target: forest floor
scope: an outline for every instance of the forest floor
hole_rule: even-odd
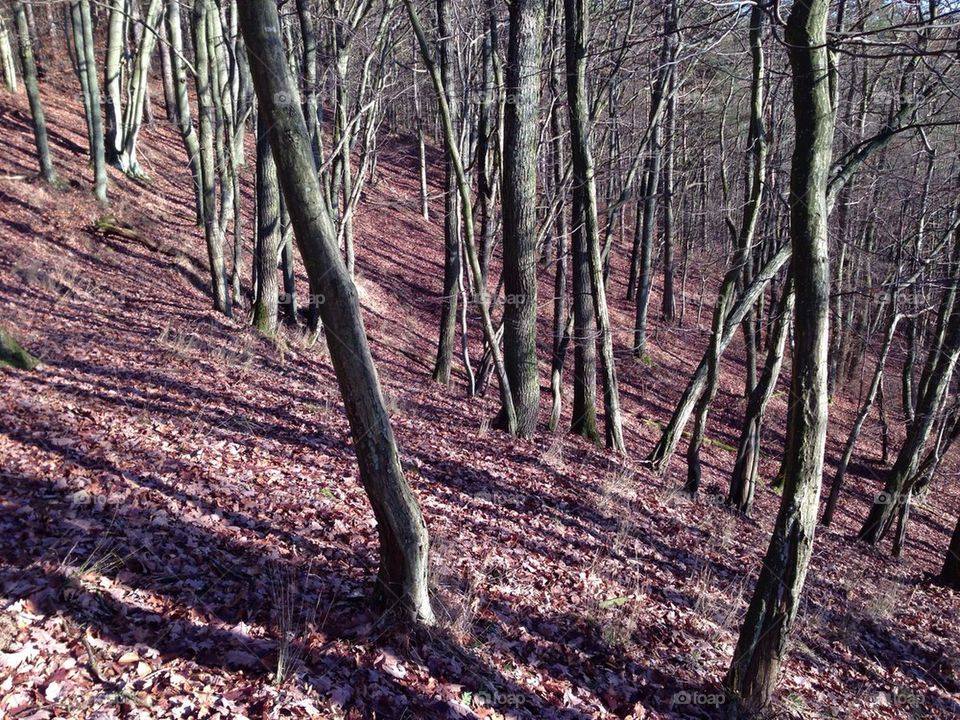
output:
[[[723,380],[705,451],[703,493],[696,501],[678,494],[685,462],[679,454],[666,477],[654,477],[640,467],[706,343],[710,308],[689,303],[680,328],[654,322],[650,358],[636,362],[628,352],[633,309],[623,300],[624,266],[615,263],[610,286],[629,461],[546,427],[552,269],[543,271],[541,332],[544,426],[534,440],[514,440],[488,427],[497,405],[495,388],[482,399],[467,399],[460,368],[450,389],[430,382],[441,285],[441,221],[417,215],[415,149],[401,137],[382,148],[378,182],[369,188],[357,221],[358,283],[367,326],[408,477],[422,503],[432,538],[432,583],[440,624],[433,630],[381,627],[365,608],[377,561],[375,526],[356,473],[348,428],[322,340],[312,348],[296,328],[269,342],[247,326],[245,307],[230,321],[209,309],[206,264],[179,137],[160,109],[140,140],[148,181],[138,183],[110,169],[110,214],[137,230],[140,241],[100,233],[93,227],[103,213],[92,197],[80,98],[44,84],[54,163],[69,188],[55,192],[36,180],[25,97],[0,94],[0,318],[44,363],[38,371],[0,373],[0,718],[298,718],[667,718],[720,716],[721,685],[780,499],[766,484],[759,489],[755,519],[742,519],[722,506],[742,410],[743,351],[735,342],[724,361]],[[818,533],[795,635],[771,715],[802,718],[960,717],[960,595],[928,582],[940,567],[960,504],[956,458],[950,458],[928,499],[913,515],[903,561],[852,539],[882,481],[876,426],[868,422],[832,529]],[[829,480],[857,404],[858,378],[832,404],[826,475]],[[764,436],[763,477],[775,474],[784,437],[785,384],[772,403]],[[694,256],[688,295],[713,294],[722,260]],[[245,208],[252,207],[248,167]],[[903,425],[891,402],[893,425]]]

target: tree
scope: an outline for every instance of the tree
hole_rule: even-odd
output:
[[[257,120],[256,165],[256,235],[254,257],[255,281],[254,306],[252,324],[265,334],[271,336],[276,332],[278,317],[278,254],[281,237],[279,184],[276,173],[276,167],[270,147],[268,124],[261,110]]]
[[[374,597],[379,608],[395,608],[406,618],[428,624],[434,621],[427,586],[428,556],[428,533],[420,508],[404,476],[364,328],[355,287],[339,252],[333,222],[324,204],[313,158],[312,142],[298,99],[296,84],[287,65],[276,4],[271,0],[250,0],[239,4],[240,24],[248,52],[255,89],[269,127],[270,142],[298,246],[312,287],[324,295],[319,308],[326,334],[327,343],[353,437],[361,480],[376,517],[380,546],[380,564]]]
[[[529,436],[535,433],[539,408],[539,384],[536,347],[537,321],[536,235],[537,207],[537,149],[539,133],[540,77],[541,49],[543,41],[544,0],[517,0],[510,4],[509,42],[507,63],[502,186],[503,225],[504,337],[504,360],[516,411],[518,436]]]
[[[201,173],[202,205],[202,216],[213,292],[214,308],[227,316],[232,316],[232,311],[228,296],[226,273],[223,251],[223,235],[217,220],[217,167],[215,146],[217,125],[213,89],[215,60],[211,54],[216,51],[209,42],[210,16],[216,13],[212,0],[194,0],[192,23],[196,71],[195,75],[199,124],[199,151],[198,155]]]
[[[42,177],[49,184],[56,184],[57,178],[51,160],[49,148],[45,117],[38,87],[37,74],[29,28],[22,0],[14,0],[13,5],[24,84],[27,93],[38,160]]]
[[[960,589],[960,517],[958,521],[952,536],[946,555],[943,567],[937,579],[945,585],[955,588]]]
[[[95,195],[102,204],[107,202],[107,183],[103,129],[100,114],[100,94],[95,62],[93,24],[89,0],[76,0],[70,4],[77,58],[77,73],[80,78],[88,127],[89,153],[94,169]]]
[[[564,0],[565,46],[568,109],[573,164],[574,284],[575,303],[580,303],[579,309],[575,308],[575,330],[581,345],[596,345],[594,334],[588,334],[583,318],[588,305],[586,297],[588,291],[594,316],[592,320],[599,331],[603,377],[605,420],[605,434],[607,446],[622,453],[624,449],[616,372],[614,360],[612,332],[606,300],[598,232],[596,187],[586,89],[586,50],[590,31],[588,0]],[[584,415],[579,418],[575,393],[574,415],[574,430],[581,423],[580,431],[589,437],[596,436],[595,411],[580,407]],[[587,424],[593,414],[593,427]]]
[[[791,10],[785,33],[793,79],[793,109],[796,127],[790,186],[792,269],[796,295],[795,338],[785,460],[785,486],[773,533],[724,683],[739,704],[749,711],[766,706],[774,690],[796,615],[812,550],[823,465],[828,412],[827,367],[829,308],[829,273],[827,223],[827,194],[834,123],[829,81],[830,70],[826,39],[829,0],[796,0]]]
[[[455,343],[458,296],[457,284],[461,273],[460,214],[456,173],[450,149],[450,139],[444,139],[447,146],[444,169],[444,271],[440,318],[440,327],[437,352],[432,379],[444,385],[449,385]],[[444,97],[454,134],[454,143],[458,143],[459,105],[455,65],[451,40],[454,24],[452,0],[436,0],[438,63]]]

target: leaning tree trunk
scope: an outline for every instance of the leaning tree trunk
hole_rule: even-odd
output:
[[[821,524],[826,527],[830,526],[839,496],[845,474],[864,423],[877,397],[883,378],[884,368],[901,315],[897,313],[891,297],[890,312],[890,318],[871,383],[849,434],[840,460],[832,482],[829,494],[821,520]]]
[[[708,349],[687,384],[674,411],[657,444],[645,460],[655,472],[661,473],[665,472],[695,405],[705,389],[708,371]],[[728,313],[724,322],[718,349],[721,354],[730,343],[737,329],[759,298],[767,284],[776,275],[791,256],[792,249],[789,243],[775,253],[759,270]]]
[[[767,144],[763,120],[764,103],[763,94],[764,73],[763,30],[764,8],[757,3],[753,8],[750,19],[750,40],[752,56],[751,106],[748,145],[752,161],[751,168],[746,180],[746,202],[737,239],[737,246],[733,261],[722,282],[714,311],[710,342],[707,354],[707,372],[706,387],[696,404],[694,426],[687,453],[688,470],[685,491],[695,494],[699,487],[701,472],[700,453],[705,436],[707,417],[719,385],[719,363],[722,352],[720,345],[727,308],[735,293],[738,280],[746,274],[764,192],[766,169]],[[748,366],[753,363],[748,352]],[[748,318],[744,326],[751,322]]]
[[[57,181],[57,177],[51,162],[45,118],[38,87],[37,72],[33,54],[29,28],[22,0],[14,0],[13,5],[24,84],[27,93],[30,109],[38,162],[41,174],[47,183],[54,185]]]
[[[543,39],[544,0],[516,0],[509,5],[509,37],[505,93],[511,100],[505,107],[502,189],[503,226],[504,340],[504,360],[516,411],[518,436],[531,436],[535,433],[539,408],[539,384],[537,358],[537,255],[537,153],[539,133],[540,77],[539,72]]]
[[[566,43],[567,95],[573,163],[575,224],[578,228],[574,237],[581,247],[578,273],[585,269],[588,274],[596,326],[599,332],[603,378],[606,446],[621,453],[625,451],[613,348],[612,332],[606,300],[602,263],[600,254],[595,175],[591,144],[586,83],[587,47],[590,31],[588,0],[564,0],[565,39]],[[595,344],[594,336],[588,336],[586,342]]]
[[[759,472],[761,431],[764,413],[777,385],[793,311],[794,298],[792,277],[788,276],[781,296],[776,319],[769,341],[767,356],[763,370],[749,397],[740,438],[728,496],[728,504],[749,517],[752,509]]]
[[[166,19],[167,33],[170,45],[167,51],[169,52],[176,104],[176,120],[186,153],[193,183],[197,224],[202,225],[204,221],[204,192],[199,141],[192,122],[188,92],[187,76],[183,61],[183,46],[180,11],[180,0],[168,0]]]
[[[829,310],[829,271],[827,225],[827,193],[834,123],[830,94],[826,28],[830,5],[828,0],[795,0],[784,32],[793,75],[793,107],[796,127],[790,189],[792,264],[796,298],[795,345],[787,435],[793,439],[788,444],[783,498],[757,584],[744,621],[725,683],[737,703],[751,713],[766,706],[775,688],[798,607],[812,550],[823,465],[828,412],[827,369]]]
[[[909,501],[910,490],[909,481],[916,476],[923,452],[950,385],[950,381],[960,353],[960,303],[955,303],[948,322],[943,346],[931,348],[931,352],[937,355],[923,395],[918,398],[914,421],[908,431],[907,437],[888,476],[884,491],[878,495],[858,535],[859,539],[871,544],[877,544],[885,535],[903,504]],[[957,236],[960,243],[960,231]]]
[[[255,88],[270,129],[270,141],[298,243],[312,286],[325,296],[319,308],[327,335],[328,346],[354,440],[360,476],[376,517],[380,546],[380,561],[375,598],[381,608],[398,610],[404,617],[426,623],[434,622],[428,591],[428,533],[420,508],[403,475],[396,446],[364,328],[356,290],[338,250],[334,225],[323,201],[313,157],[312,142],[299,103],[282,103],[282,98],[297,98],[297,89],[286,62],[281,36],[275,31],[279,26],[277,7],[273,0],[247,0],[239,5],[241,30],[246,41]]]

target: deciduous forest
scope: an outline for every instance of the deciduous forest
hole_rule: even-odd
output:
[[[493,718],[844,718],[867,720],[960,717],[960,49],[960,6],[953,0],[64,0],[1,0],[0,38],[0,719],[91,718]]]

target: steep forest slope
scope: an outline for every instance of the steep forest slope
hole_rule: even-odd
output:
[[[725,670],[780,498],[767,487],[760,489],[754,521],[734,516],[721,503],[742,410],[742,352],[730,352],[704,456],[704,492],[696,502],[679,495],[677,474],[655,478],[634,462],[648,451],[706,343],[710,309],[690,300],[682,328],[654,327],[649,359],[634,361],[628,348],[632,311],[622,300],[625,268],[615,264],[610,282],[629,461],[561,433],[521,442],[489,428],[497,393],[475,400],[464,397],[462,374],[451,391],[430,383],[442,269],[441,226],[418,215],[415,151],[404,138],[391,137],[357,217],[358,281],[365,319],[408,475],[421,501],[432,534],[433,579],[441,625],[430,631],[378,626],[364,609],[376,563],[376,531],[353,464],[350,437],[322,340],[311,347],[302,331],[288,328],[273,342],[246,326],[245,311],[230,321],[210,309],[203,239],[194,222],[190,181],[176,129],[161,117],[143,130],[141,160],[150,179],[138,183],[111,169],[111,205],[104,212],[90,194],[81,99],[53,81],[43,85],[55,165],[69,187],[57,192],[35,181],[28,110],[23,95],[0,95],[0,319],[44,364],[34,372],[1,371],[0,390],[0,717],[674,718],[716,716]],[[949,458],[930,498],[915,512],[902,562],[851,539],[883,481],[874,428],[868,425],[834,527],[818,536],[796,637],[775,711],[780,717],[945,718],[960,715],[960,596],[926,582],[940,567],[960,503],[955,458]],[[785,399],[779,392],[764,437],[763,477],[775,474],[783,442]],[[857,397],[835,399],[827,451],[831,473],[857,405]],[[693,258],[689,297],[718,284],[722,259]],[[550,270],[542,272],[541,379],[548,379]],[[124,233],[96,229],[105,212]],[[475,320],[474,360],[481,345]]]

